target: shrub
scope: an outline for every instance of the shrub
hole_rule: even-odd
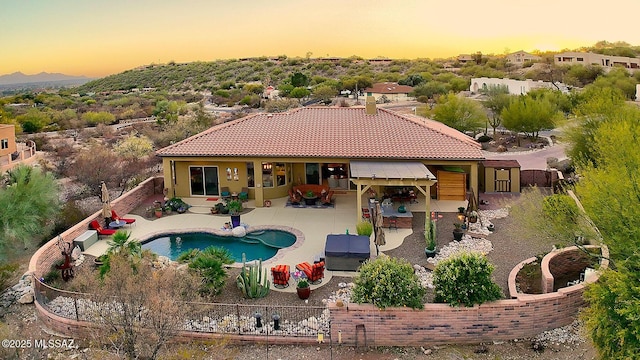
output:
[[[579,215],[579,209],[575,201],[568,195],[558,194],[554,194],[544,198],[542,208],[545,215],[550,218],[555,218],[564,223],[577,223]]]
[[[223,248],[211,246],[200,252],[189,264],[189,268],[197,272],[202,278],[201,293],[213,295],[219,294],[224,286],[226,280],[227,274],[223,266],[225,264],[230,264],[234,263],[229,251]]]
[[[496,300],[502,298],[502,292],[499,286],[490,279],[494,268],[483,255],[475,253],[463,253],[459,255],[440,262],[434,271],[435,302],[442,303],[447,303],[453,306],[462,305],[470,307],[474,305]]]
[[[485,135],[487,134],[482,134],[477,140],[478,142],[483,143],[488,142],[492,140],[493,140],[492,137]]]
[[[356,226],[357,234],[359,235],[370,236],[373,232],[373,226],[370,222],[366,221],[360,221]]]
[[[12,264],[4,264],[0,265],[0,292],[2,292],[8,284],[8,283],[11,279],[14,273],[18,268],[18,264]]]
[[[419,309],[423,307],[423,299],[425,292],[410,263],[406,260],[381,256],[372,261],[367,261],[360,267],[359,272],[355,280],[355,285],[352,295],[352,300],[357,303],[370,303],[375,305],[380,308],[403,306],[407,306],[415,309]]]

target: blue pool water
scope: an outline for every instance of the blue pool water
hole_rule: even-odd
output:
[[[265,260],[274,256],[279,249],[288,247],[292,245],[296,242],[296,236],[289,232],[278,230],[266,230],[249,233],[244,237],[222,236],[206,233],[197,232],[174,234],[169,234],[157,236],[145,242],[142,246],[143,249],[148,249],[157,254],[162,256],[166,256],[175,261],[180,253],[196,248],[201,250],[210,246],[214,246],[226,248],[232,255],[236,262],[242,262],[242,255],[245,254],[247,261],[260,259]]]

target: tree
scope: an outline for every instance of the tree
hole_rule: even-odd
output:
[[[99,124],[103,124],[108,125],[114,123],[116,119],[114,115],[108,112],[93,112],[89,111],[81,115],[81,120],[90,126],[95,126]]]
[[[29,110],[26,114],[16,116],[16,120],[21,126],[23,131],[29,133],[35,133],[40,131],[51,122],[51,120],[48,114],[34,108]]]
[[[153,144],[149,138],[143,135],[137,136],[130,136],[125,138],[121,140],[115,145],[114,150],[116,153],[125,159],[130,160],[138,159],[146,157],[153,153]]]
[[[433,110],[434,119],[461,132],[470,131],[475,131],[486,123],[486,113],[479,103],[470,99],[460,97],[450,92],[448,95],[440,97],[437,104]]]
[[[502,123],[501,113],[504,108],[510,103],[511,99],[507,85],[498,85],[496,86],[492,85],[487,88],[488,89],[483,91],[487,97],[487,99],[483,101],[483,105],[491,111],[491,117],[488,118],[488,124],[492,127],[494,140],[496,137],[496,129]]]
[[[330,86],[324,85],[320,85],[313,90],[313,97],[319,100],[324,103],[330,103],[332,100],[337,94],[337,93],[336,89]]]
[[[502,289],[490,279],[494,268],[483,255],[476,253],[463,253],[461,254],[439,262],[434,271],[433,283],[435,288],[435,302],[443,303],[447,303],[453,306],[458,306],[460,305],[469,307],[502,298]]]
[[[305,87],[309,85],[309,79],[306,75],[299,72],[295,72],[297,73],[292,74],[290,82],[293,87]]]
[[[412,74],[403,79],[398,80],[398,84],[402,85],[406,85],[414,87],[421,84],[421,83],[425,82],[424,78],[419,74]]]
[[[512,99],[509,105],[502,110],[501,115],[504,127],[517,133],[523,133],[528,136],[532,136],[537,139],[539,131],[546,129],[553,129],[557,120],[560,115],[555,107],[550,101],[545,98],[537,100],[529,96],[523,95]]]
[[[380,256],[374,260],[365,262],[360,268],[355,280],[355,286],[352,293],[352,300],[357,303],[370,303],[380,308],[400,306],[407,306],[415,309],[419,309],[423,307],[423,298],[425,291],[421,284],[410,263],[403,259],[394,258],[390,258],[386,256]]]
[[[599,281],[588,286],[585,292],[585,298],[590,306],[582,313],[589,333],[601,357],[608,359],[623,359],[636,358],[640,347],[640,319],[637,315],[640,311],[640,256],[638,252],[640,245],[640,226],[637,221],[640,216],[640,179],[638,171],[640,167],[640,154],[637,150],[637,145],[640,138],[640,127],[637,122],[638,114],[629,116],[628,110],[623,107],[610,114],[611,121],[602,122],[594,128],[591,145],[593,162],[583,161],[578,164],[578,171],[582,175],[576,186],[576,191],[586,212],[600,232],[603,242],[610,250],[610,269],[604,271]]]
[[[52,174],[43,172],[39,169],[23,165],[18,165],[3,176],[3,185],[0,189],[0,235],[0,260],[4,260],[14,254],[34,248],[43,238],[47,236],[53,225],[53,221],[61,208],[58,198],[58,185]]]
[[[92,292],[92,303],[90,316],[102,326],[92,327],[92,336],[100,343],[110,346],[118,353],[123,353],[129,359],[145,358],[150,359],[157,359],[168,341],[174,337],[182,327],[192,310],[190,306],[185,306],[184,301],[198,300],[197,289],[198,281],[187,272],[170,267],[154,270],[149,255],[134,260],[116,252],[110,258],[111,270],[101,280],[89,271],[78,274],[72,285],[77,291]],[[137,264],[132,266],[132,260]]]
[[[570,144],[568,151],[568,155],[576,162],[588,163],[597,166],[596,159],[597,155],[592,146],[595,141],[596,132],[602,125],[637,116],[637,110],[624,104],[625,100],[623,95],[619,90],[611,88],[604,88],[589,86],[585,90],[578,98],[578,103],[574,111],[578,124],[568,129],[568,137]]]
[[[291,97],[299,99],[309,96],[310,92],[305,88],[301,87],[297,87],[293,89],[292,89],[289,95]]]
[[[103,145],[94,144],[90,148],[79,153],[75,162],[71,165],[70,172],[71,176],[77,181],[86,186],[86,190],[91,194],[96,196],[100,196],[100,187],[102,180],[111,189],[116,188],[120,188],[123,182],[122,171],[122,159],[115,153]]]
[[[448,93],[451,89],[450,84],[444,83],[437,81],[429,81],[419,85],[412,91],[411,95],[415,97],[425,96],[431,99],[435,98],[438,95],[443,95]]]

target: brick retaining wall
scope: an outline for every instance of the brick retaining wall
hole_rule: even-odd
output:
[[[119,214],[125,214],[136,208],[143,200],[155,194],[161,194],[163,189],[163,177],[154,177],[146,180],[140,184],[135,188],[116,199],[111,204],[113,209]],[[63,259],[61,252],[57,245],[57,237],[55,237],[37,250],[31,258],[29,266],[29,271],[39,278],[50,271],[52,265],[57,261]],[[89,229],[89,223],[94,220],[103,221],[101,209],[59,235],[67,242],[71,242],[77,237]]]
[[[340,308],[334,303],[329,304],[331,323],[331,339],[341,338],[342,343],[348,345],[364,345],[366,332],[366,346],[426,346],[442,344],[470,344],[482,342],[501,341],[532,337],[542,332],[567,325],[572,323],[584,301],[582,297],[584,286],[580,284],[550,294],[521,296],[517,299],[503,300],[470,307],[452,307],[446,304],[425,304],[424,310],[415,310],[408,308],[390,308],[382,310],[370,304],[350,304]]]

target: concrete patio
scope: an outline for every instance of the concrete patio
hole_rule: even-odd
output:
[[[263,261],[263,266],[268,269],[277,264],[288,264],[294,271],[296,263],[311,262],[323,253],[327,234],[344,234],[347,230],[352,234],[356,234],[357,214],[357,205],[355,192],[350,191],[345,194],[338,194],[334,196],[335,207],[331,208],[300,208],[286,207],[287,198],[272,199],[271,207],[256,208],[252,199],[244,203],[245,211],[241,216],[241,221],[250,227],[263,225],[291,227],[304,233],[304,239],[300,246],[294,246],[280,250],[274,258]],[[208,201],[204,198],[183,198],[183,200],[192,206],[187,213],[167,216],[156,219],[151,219],[129,214],[120,216],[137,219],[134,225],[125,227],[125,231],[131,231],[131,239],[146,239],[151,234],[162,232],[188,231],[203,228],[219,230],[230,220],[229,216],[215,216],[210,214],[210,209],[217,201]],[[385,229],[386,245],[380,247],[380,253],[399,247],[405,238],[412,233],[412,229]],[[458,207],[466,205],[466,201],[443,201],[431,200],[431,211],[442,212],[456,212]],[[98,256],[104,253],[108,247],[108,237],[103,237],[84,252],[89,255]],[[334,276],[354,276],[356,272],[330,271],[325,269],[325,278],[321,284],[312,285],[312,289],[327,283]],[[404,203],[411,212],[424,212],[424,197],[418,197],[418,203]],[[272,286],[272,290],[294,292],[293,279],[290,286],[284,289],[277,289]],[[376,257],[375,244],[371,240],[370,249],[372,258]]]

